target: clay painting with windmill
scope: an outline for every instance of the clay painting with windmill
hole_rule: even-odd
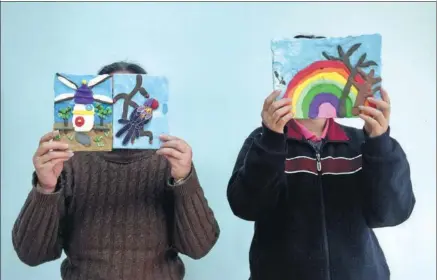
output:
[[[113,101],[112,94],[112,80],[110,75],[71,75],[56,73],[54,88],[55,93],[54,104],[54,129],[60,131],[58,138],[68,143],[73,151],[108,151],[112,150],[112,105]]]
[[[57,73],[55,77],[54,120],[54,129],[61,131],[57,139],[68,143],[73,151],[110,151],[114,149],[158,149],[160,145],[159,135],[169,133],[167,114],[168,108],[168,83],[166,78],[154,76],[127,74],[103,75],[70,75]]]

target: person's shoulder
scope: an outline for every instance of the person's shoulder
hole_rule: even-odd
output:
[[[263,131],[263,128],[262,127],[258,127],[255,129],[249,134],[248,139],[255,138],[262,135]]]

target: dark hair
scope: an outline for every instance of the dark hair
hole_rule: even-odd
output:
[[[98,75],[111,74],[112,74],[116,72],[123,71],[130,72],[134,74],[147,74],[146,70],[145,70],[139,65],[138,64],[121,61],[117,62],[115,62],[111,64],[104,66],[98,73]]]
[[[321,39],[326,38],[325,36],[321,36],[309,35],[301,35],[303,34],[294,36],[295,39]]]

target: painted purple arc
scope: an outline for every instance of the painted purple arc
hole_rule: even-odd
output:
[[[309,118],[314,119],[318,117],[327,117],[325,116],[319,116],[319,109],[322,104],[328,103],[332,105],[336,110],[337,113],[338,111],[339,99],[334,95],[330,93],[321,93],[317,95],[316,95],[314,99],[312,101],[310,105],[309,111],[309,115],[308,113]]]
[[[82,84],[82,86],[78,89],[77,89],[75,94],[74,97],[74,102],[77,104],[93,104],[94,101],[93,94],[90,88],[86,85]]]

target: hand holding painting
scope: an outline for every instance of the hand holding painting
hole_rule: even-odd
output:
[[[293,114],[291,112],[292,107],[291,104],[291,100],[288,98],[277,100],[277,97],[280,95],[280,91],[275,91],[269,95],[265,100],[263,107],[262,113],[261,114],[264,125],[271,130],[277,133],[284,134],[284,126],[293,118]]]
[[[63,163],[68,160],[73,156],[73,152],[69,150],[69,145],[59,141],[52,141],[59,135],[59,131],[55,131],[53,132],[49,132],[40,139],[39,146],[33,157],[33,162],[38,179],[38,184],[43,192],[51,193],[55,190],[58,178],[63,168]]]
[[[378,100],[372,97],[366,99],[373,105],[378,109],[376,109],[370,106],[359,106],[361,113],[359,117],[365,121],[364,128],[369,136],[369,137],[373,138],[379,136],[383,134],[388,130],[390,115],[391,108],[390,107],[390,100],[388,94],[385,90],[380,89],[382,100]]]
[[[165,157],[169,161],[171,168],[171,177],[177,182],[186,179],[190,175],[192,167],[192,150],[190,146],[183,140],[179,138],[173,136],[165,135],[161,135],[160,139],[163,143],[160,149],[156,152],[157,154]]]

